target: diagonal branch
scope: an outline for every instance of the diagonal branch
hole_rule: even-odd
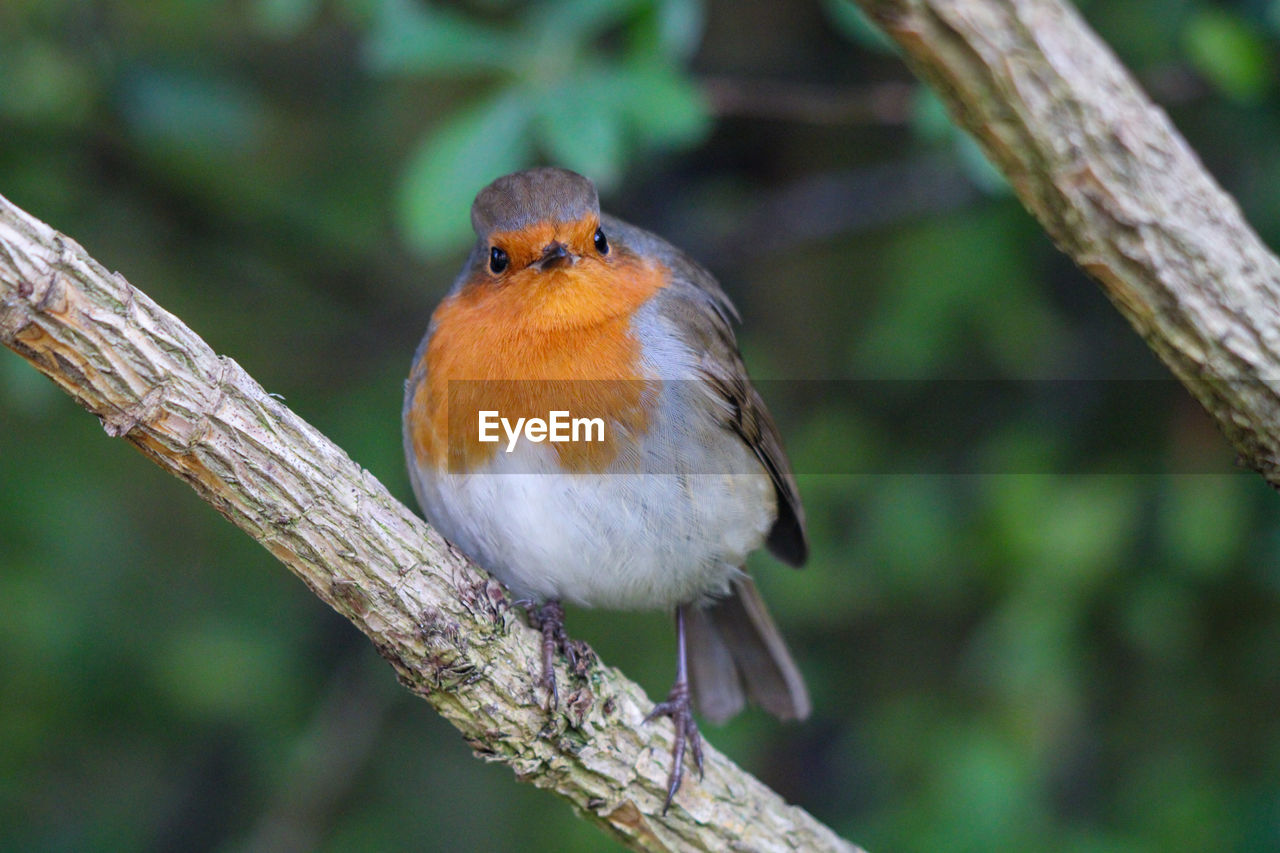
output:
[[[269,395],[231,359],[218,355],[190,329],[120,277],[103,269],[82,248],[0,197],[0,339],[99,417],[108,436],[123,437],[163,468],[186,481],[211,505],[270,551],[322,599],[364,632],[397,671],[400,680],[456,726],[479,756],[508,764],[519,779],[556,792],[584,816],[634,848],[650,850],[857,850],[802,810],[790,805],[709,746],[704,780],[684,787],[666,818],[661,817],[672,737],[669,725],[640,725],[650,705],[642,690],[616,670],[596,663],[581,678],[560,672],[561,683],[573,687],[553,717],[543,710],[536,687],[541,659],[536,635],[513,616],[502,587],[474,568],[335,445]]]
[[[1058,246],[1093,278],[1170,369],[1212,415],[1246,464],[1280,488],[1280,262],[1253,232],[1234,201],[1214,181],[1159,107],[1154,106],[1111,52],[1063,0],[858,0],[860,6],[899,44],[910,67],[942,96],[955,119],[975,136]]]

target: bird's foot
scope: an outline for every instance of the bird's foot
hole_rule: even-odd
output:
[[[667,793],[663,809],[664,816],[683,780],[684,756],[687,748],[691,755],[701,780],[703,773],[703,757],[700,733],[693,716],[689,686],[686,680],[677,680],[666,701],[657,704],[645,719],[646,723],[660,716],[668,717],[672,720],[675,732],[673,751],[673,764],[669,776]]]
[[[559,601],[549,600],[536,609],[530,606],[528,610],[532,623],[542,633],[542,673],[540,684],[547,692],[549,704],[548,711],[554,711],[558,709],[559,702],[557,684],[554,668],[554,656],[557,651],[563,652],[567,655],[571,669],[575,668],[577,661],[575,645],[568,637],[564,627],[564,611]]]

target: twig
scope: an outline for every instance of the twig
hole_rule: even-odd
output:
[[[721,117],[742,117],[822,125],[904,125],[910,120],[912,99],[915,86],[905,82],[891,81],[852,88],[839,89],[773,80],[753,80],[730,76],[707,76],[700,79],[701,87],[714,114]]]

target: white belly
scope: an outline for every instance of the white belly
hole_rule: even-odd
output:
[[[545,445],[524,445],[509,456],[501,452],[489,472],[463,474],[418,472],[419,491],[426,515],[443,535],[509,586],[517,596],[538,599],[557,598],[583,605],[619,609],[666,608],[726,592],[729,581],[752,551],[760,546],[772,521],[775,507],[772,483],[745,446],[739,460],[716,459],[689,466],[691,473],[623,474],[501,473],[505,470],[529,470],[536,456],[553,457]]]

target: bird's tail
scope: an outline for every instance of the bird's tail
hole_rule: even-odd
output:
[[[743,575],[734,580],[731,594],[703,608],[692,606],[685,611],[690,674],[695,702],[700,713],[712,722],[720,722],[736,714],[749,698],[779,719],[805,719],[811,711],[810,700],[802,677],[750,576]]]

